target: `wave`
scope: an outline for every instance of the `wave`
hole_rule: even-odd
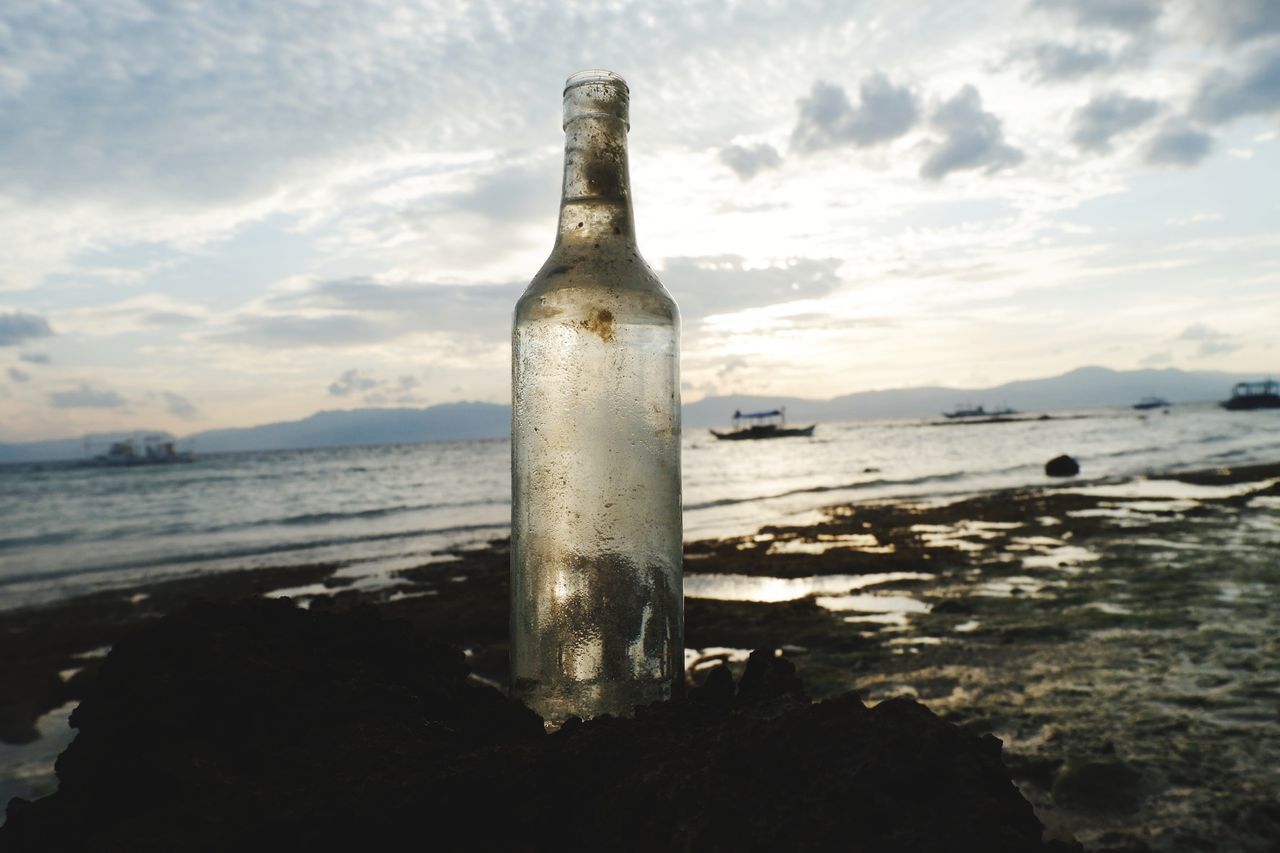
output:
[[[505,530],[510,526],[505,523],[460,525],[409,531],[316,539],[259,546],[232,547],[196,552],[179,552],[142,558],[126,559],[111,563],[6,575],[0,578],[0,588],[30,582],[56,581],[67,578],[131,570],[214,562],[219,560],[259,558],[279,554],[398,539],[409,539],[434,535],[443,536]]]
[[[1031,465],[1018,465],[1004,468],[979,471],[962,470],[902,479],[879,478],[840,484],[829,484],[798,488],[781,492],[748,497],[731,497],[684,505],[684,511],[694,511],[748,503],[761,502],[808,494],[818,494],[840,491],[849,491],[898,486],[912,486],[933,483],[947,483],[974,477],[1007,474],[1038,468]]]
[[[461,501],[453,501],[381,507],[346,512],[338,511],[307,513],[282,517],[269,517],[247,521],[213,525],[180,522],[164,524],[150,523],[116,527],[110,530],[63,530],[27,536],[0,538],[0,553],[34,547],[95,542],[113,542],[138,538],[151,538],[180,535],[222,534],[280,526],[301,526],[331,524],[344,521],[358,521],[433,510],[460,509],[489,506],[497,507],[509,505],[509,500],[474,499]]]

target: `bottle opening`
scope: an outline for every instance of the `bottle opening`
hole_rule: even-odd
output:
[[[576,119],[592,117],[608,117],[620,119],[629,131],[629,89],[623,78],[613,72],[603,69],[587,69],[571,75],[567,80],[563,95],[564,113],[564,127]]]
[[[621,86],[623,90],[630,92],[626,82],[620,75],[605,69],[586,69],[574,73],[567,78],[565,85],[565,92],[574,87],[591,83],[607,83]]]

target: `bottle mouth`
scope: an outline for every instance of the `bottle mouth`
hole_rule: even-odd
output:
[[[610,84],[620,86],[624,91],[629,93],[629,88],[626,82],[620,75],[605,69],[586,69],[574,73],[566,79],[564,91],[566,92],[575,87],[588,84]]]

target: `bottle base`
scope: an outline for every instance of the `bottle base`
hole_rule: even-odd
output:
[[[615,682],[585,682],[549,687],[530,680],[518,679],[511,695],[541,716],[549,730],[557,728],[566,720],[575,716],[585,719],[606,715],[625,717],[633,716],[635,707],[672,699],[676,689],[671,682],[637,682],[632,680]]]

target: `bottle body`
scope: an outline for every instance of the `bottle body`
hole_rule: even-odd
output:
[[[636,705],[670,698],[683,684],[682,531],[680,481],[679,321],[676,305],[641,258],[630,235],[629,200],[622,211],[616,199],[565,196],[557,246],[516,307],[513,332],[511,660],[513,694],[555,725],[572,715],[629,714]],[[575,167],[567,151],[566,188]]]

